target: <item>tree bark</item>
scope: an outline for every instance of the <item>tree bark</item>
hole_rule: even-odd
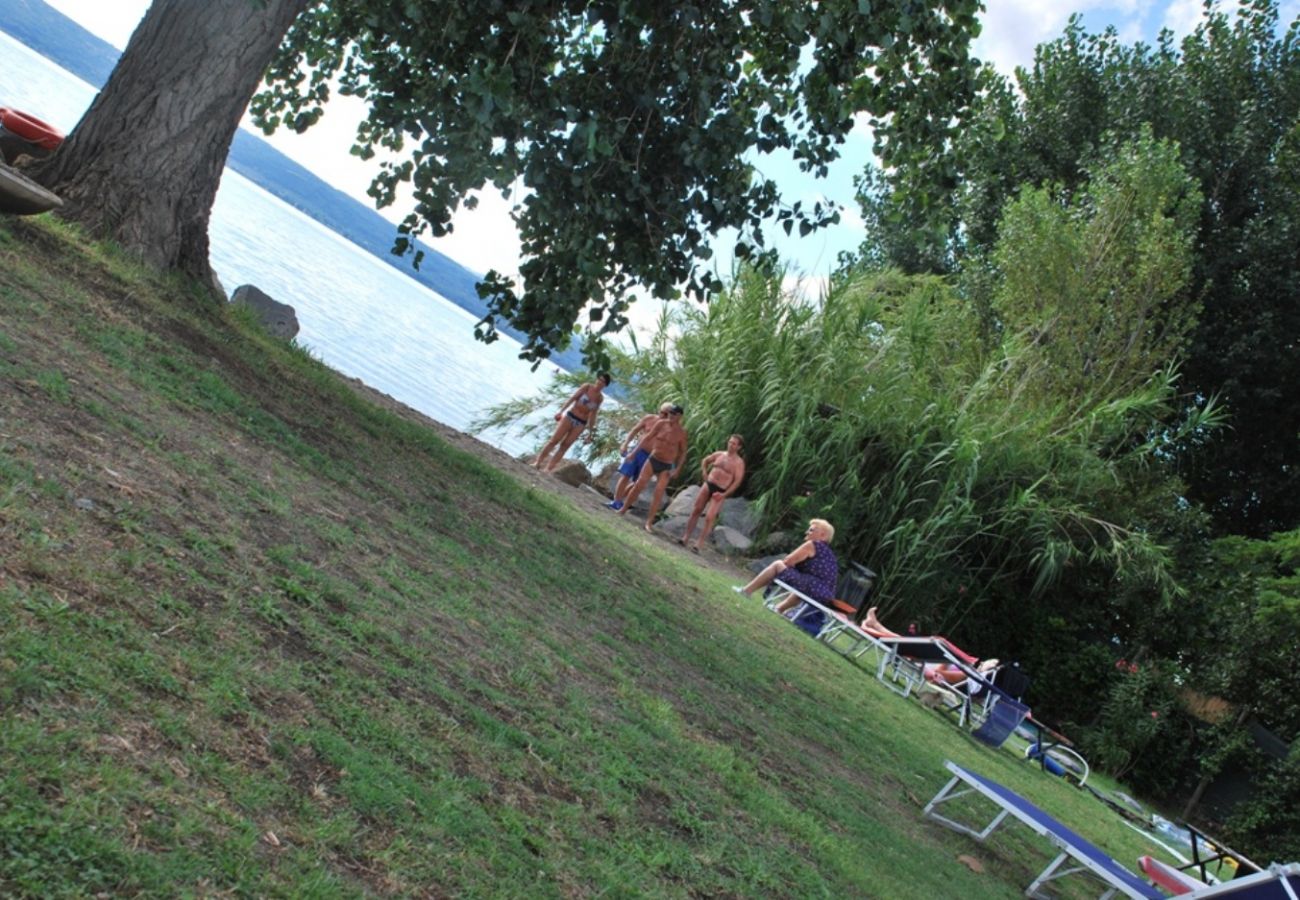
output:
[[[181,272],[212,284],[207,224],[233,136],[262,75],[292,22],[310,3],[303,0],[154,0],[102,91],[55,155],[30,167],[29,175],[64,198],[63,217],[78,222],[97,237],[110,238],[153,267]]]

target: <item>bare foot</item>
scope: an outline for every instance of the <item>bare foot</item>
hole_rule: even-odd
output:
[[[644,530],[648,533],[653,533],[654,529],[650,523],[648,523],[644,526]]]

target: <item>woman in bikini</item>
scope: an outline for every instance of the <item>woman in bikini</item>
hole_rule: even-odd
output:
[[[552,473],[582,431],[587,430],[587,442],[591,439],[600,405],[603,401],[603,390],[612,382],[609,373],[600,373],[595,381],[581,385],[554,416],[558,424],[553,435],[538,455],[533,466],[542,470],[548,455],[552,455],[549,464],[545,465],[545,471]]]

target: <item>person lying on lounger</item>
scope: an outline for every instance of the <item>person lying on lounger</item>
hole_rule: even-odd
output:
[[[949,663],[925,665],[924,674],[927,681],[953,686],[962,685],[969,677],[968,671]],[[993,671],[1000,664],[997,659],[980,660],[976,657],[962,650],[945,637],[935,636],[936,640],[941,641],[950,653],[958,659],[982,673]],[[883,625],[877,615],[877,607],[871,607],[864,618],[861,626],[863,631],[876,638],[905,637]]]

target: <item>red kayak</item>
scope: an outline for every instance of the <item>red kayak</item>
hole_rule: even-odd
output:
[[[19,155],[28,155],[38,158],[46,157],[62,143],[64,136],[59,130],[32,115],[8,107],[0,107],[0,151],[5,161],[12,163]]]

